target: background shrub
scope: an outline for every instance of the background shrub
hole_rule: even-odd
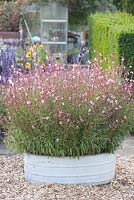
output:
[[[9,1],[9,2],[6,1],[2,3],[2,5],[1,10],[2,8],[0,19],[0,31],[6,31],[13,32],[11,31],[15,32],[19,31],[19,24],[21,15],[20,8],[19,4],[17,2],[13,1]]]
[[[124,65],[127,67],[132,66],[129,69],[129,78],[134,79],[134,34],[130,33],[122,33],[119,38],[118,43],[119,41],[119,57],[121,58],[123,54],[124,60]]]

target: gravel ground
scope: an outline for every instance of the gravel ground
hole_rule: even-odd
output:
[[[23,168],[23,158],[21,155],[17,155],[7,156],[1,155],[0,158],[0,200],[57,200],[134,200],[134,156],[128,157],[129,158],[118,156],[117,160],[116,171],[116,176],[112,183],[104,185],[98,186],[77,185],[73,185],[43,184],[32,184],[24,179]]]

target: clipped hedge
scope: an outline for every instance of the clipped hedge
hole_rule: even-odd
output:
[[[124,65],[128,67],[128,66],[132,66],[130,68],[129,78],[134,79],[134,34],[132,33],[122,33],[119,38],[118,43],[119,41],[119,56],[121,57],[123,54],[124,58]]]
[[[93,15],[89,16],[89,34],[90,54],[90,58],[94,58],[97,54],[93,51],[96,50],[102,53],[102,55],[108,59],[109,63],[109,66],[112,62],[112,59],[111,54],[114,53],[116,64],[120,64],[120,59],[123,54],[123,57],[124,55],[126,67],[130,65],[134,66],[134,16],[131,15],[127,13],[123,13],[118,12],[114,13],[97,13]]]

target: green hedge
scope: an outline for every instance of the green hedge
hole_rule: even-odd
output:
[[[89,16],[89,34],[90,54],[90,58],[94,58],[97,54],[93,51],[96,50],[102,53],[102,55],[108,59],[109,63],[110,66],[112,62],[112,59],[111,54],[114,53],[116,64],[120,64],[120,59],[123,54],[124,57],[126,66],[130,65],[134,66],[134,16],[131,15],[127,13],[123,13],[118,12],[114,13],[98,13]]]
[[[126,67],[131,66],[129,72],[130,72],[129,74],[129,78],[134,79],[134,34],[132,33],[122,33],[119,38],[118,43],[119,41],[119,56],[121,57],[123,54],[124,58],[124,63]]]

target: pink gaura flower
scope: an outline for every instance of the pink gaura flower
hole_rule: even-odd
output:
[[[36,126],[32,125],[32,129],[35,129],[35,127]]]
[[[29,105],[32,103],[29,101],[26,102],[28,106]]]
[[[45,103],[44,99],[40,101],[42,102],[40,103],[44,104]]]
[[[115,81],[111,79],[109,79],[106,83],[106,85],[113,84],[115,83]]]

